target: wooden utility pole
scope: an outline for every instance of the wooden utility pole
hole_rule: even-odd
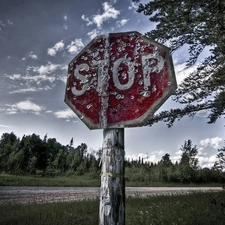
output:
[[[125,189],[124,166],[124,157],[125,153],[124,150],[124,128],[119,128],[117,129],[103,129],[103,143],[101,163],[102,163],[101,178],[100,202],[99,215],[99,225],[125,225]]]

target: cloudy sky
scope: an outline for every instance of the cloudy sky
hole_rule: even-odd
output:
[[[147,17],[135,12],[137,5],[128,0],[114,0],[106,1],[96,0],[92,1],[88,0],[77,1],[69,0],[0,0],[0,134],[13,131],[16,135],[20,137],[34,133],[38,134],[42,139],[46,133],[49,138],[55,137],[61,144],[68,144],[73,136],[75,146],[85,142],[89,148],[99,149],[102,144],[102,130],[89,130],[64,103],[64,97],[67,73],[67,64],[97,35],[118,32],[137,31],[143,34],[156,26],[150,23]],[[166,124],[162,123],[157,124],[152,127],[130,128],[125,128],[125,148],[127,157],[147,156],[152,161],[158,161],[165,153],[169,153],[172,160],[178,160],[181,154],[179,150],[184,141],[190,139],[199,148],[199,160],[202,166],[210,166],[214,164],[218,148],[222,147],[223,143],[224,124],[222,120],[210,126],[206,122],[206,114],[201,113],[193,119],[186,118],[177,123],[171,128],[167,128]],[[182,49],[173,55],[176,75],[178,84],[193,68],[185,69],[185,61],[188,56],[187,49]],[[177,105],[169,99],[160,109],[168,109]]]

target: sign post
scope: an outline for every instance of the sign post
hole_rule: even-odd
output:
[[[124,128],[142,126],[149,120],[154,113],[168,98],[176,90],[176,82],[172,60],[172,58],[167,47],[156,42],[134,31],[135,32],[118,33],[114,33],[98,36],[94,39],[69,63],[65,96],[65,102],[88,127],[90,129],[103,129],[103,143],[101,183],[100,206],[100,225],[124,225],[125,215],[124,155]]]
[[[104,129],[103,134],[102,160],[101,181],[100,199],[99,218],[99,225],[106,225],[113,224],[124,225],[125,223],[125,189],[124,166],[124,157],[125,153],[124,150],[124,128],[115,129]]]

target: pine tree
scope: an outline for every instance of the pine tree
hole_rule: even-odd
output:
[[[199,1],[191,0],[153,0],[144,5],[140,3],[137,12],[147,15],[150,21],[157,22],[156,29],[145,34],[152,39],[156,40],[169,46],[173,52],[185,45],[189,45],[189,59],[187,62],[187,67],[194,65],[205,48],[210,49],[210,55],[203,60],[197,67],[197,69],[186,77],[175,93],[173,99],[178,102],[184,104],[184,107],[162,112],[152,118],[148,123],[149,126],[159,121],[167,122],[168,126],[172,126],[175,121],[186,115],[193,116],[198,112],[203,110],[208,112],[208,123],[215,123],[220,116],[225,114],[225,27],[225,0],[203,0]],[[140,0],[132,0],[135,2],[140,2]]]
[[[189,140],[184,142],[184,146],[183,144],[180,149],[182,152],[181,158],[179,166],[180,173],[180,177],[181,181],[185,183],[188,182],[194,182],[196,181],[198,165],[198,160],[196,157],[198,153],[198,148],[197,150],[196,144],[194,147],[191,140]]]
[[[198,153],[198,150],[196,144],[194,147],[191,140],[189,140],[184,142],[184,146],[183,144],[180,149],[182,152],[180,164],[183,165],[190,167],[193,169],[197,169],[198,161],[198,159],[196,157]]]
[[[225,146],[222,148],[217,150],[220,152],[217,154],[217,160],[214,166],[214,168],[221,170],[219,171],[224,171],[225,169]]]

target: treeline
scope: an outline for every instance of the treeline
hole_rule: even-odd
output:
[[[197,157],[198,151],[197,147],[193,145],[191,140],[189,140],[184,142],[180,149],[182,153],[179,162],[173,163],[172,162],[168,153],[165,154],[159,162],[155,164],[153,163],[143,163],[143,161],[140,157],[139,160],[135,162],[127,162],[126,169],[126,181],[138,181],[148,183],[156,182],[177,183],[207,183],[214,182],[225,183],[225,176],[224,167],[221,161],[225,161],[221,156],[221,154],[224,154],[224,148],[219,150],[220,152],[217,156],[218,159],[220,159],[219,163],[215,161],[215,165],[211,168],[201,168],[199,165],[198,159]]]
[[[149,163],[139,164],[139,161],[133,162],[126,162],[126,169],[125,167],[126,174],[125,172],[126,181],[131,182],[143,182],[147,184],[157,182],[164,183],[162,182],[169,183],[181,183],[185,184],[192,183],[197,183],[197,184],[214,182],[219,183],[225,183],[225,173],[218,169],[214,167],[210,168],[202,168],[198,167],[194,168],[187,164],[180,162],[176,162],[174,165],[170,160],[166,161],[162,159],[159,163]],[[165,154],[163,157],[169,159],[169,154]]]
[[[30,175],[47,176],[51,177],[61,175],[89,175],[93,178],[99,178],[101,168],[99,167],[101,156],[101,149],[97,150],[88,150],[87,144],[83,143],[76,147],[73,146],[73,137],[68,145],[63,145],[57,142],[55,138],[48,138],[46,134],[42,140],[38,135],[34,134],[26,136],[24,135],[21,140],[13,133],[5,133],[1,135],[0,144],[0,172],[4,173],[20,175]],[[155,182],[192,183],[225,182],[225,174],[221,168],[217,166],[210,168],[200,168],[197,157],[198,151],[197,147],[192,144],[191,140],[184,141],[184,145],[180,149],[182,153],[179,162],[173,163],[172,162],[168,153],[166,153],[158,163],[146,162],[142,159],[136,160],[125,160],[125,179],[129,182],[144,182],[147,184]]]
[[[95,151],[87,152],[87,145],[83,143],[76,147],[73,146],[73,137],[69,144],[65,146],[57,142],[55,138],[47,138],[46,134],[42,140],[39,135],[34,134],[26,136],[24,135],[21,140],[13,133],[5,133],[1,136],[0,143],[0,172],[19,175],[27,175],[54,176],[64,174],[70,174],[82,175],[86,173],[90,172],[92,177],[99,176],[100,171],[99,166],[98,168],[101,152],[101,151]]]

